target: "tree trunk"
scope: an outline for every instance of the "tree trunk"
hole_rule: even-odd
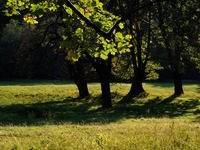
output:
[[[171,60],[171,64],[170,65],[172,69],[173,74],[174,86],[174,95],[178,96],[185,93],[183,92],[182,79],[182,75],[180,71],[180,68],[184,68],[180,67],[181,58],[181,47],[183,47],[183,43],[182,46],[179,40],[178,40],[181,36],[180,31],[181,27],[180,29],[181,24],[176,24],[176,28],[173,28],[174,38],[175,39],[171,39],[172,35],[167,32],[167,28],[164,25],[164,15],[162,11],[163,9],[163,5],[162,7],[161,3],[157,3],[158,12],[158,16],[159,26],[161,30],[162,36],[163,36],[166,49],[166,50],[168,54],[169,59]],[[171,40],[175,41],[175,45],[173,46],[171,46],[170,42]],[[173,20],[176,20],[175,16],[173,16]],[[181,42],[183,42],[182,40]],[[179,67],[177,67],[178,65]]]
[[[81,98],[82,99],[87,97],[88,95],[89,97],[89,90],[88,92],[87,81],[86,83],[85,79],[83,79],[80,75],[78,78],[78,76],[74,78],[74,81],[77,86],[79,93],[79,98]]]
[[[112,57],[109,53],[108,55],[108,59],[106,60],[104,60],[100,58],[96,58],[96,59],[92,57],[91,56],[91,55],[86,52],[85,53],[86,57],[89,59],[92,65],[96,70],[98,74],[100,80],[102,96],[102,108],[107,109],[107,108],[111,108],[112,106],[111,95],[110,88],[110,84],[111,68],[111,63]]]
[[[136,96],[144,92],[145,92],[145,91],[142,84],[143,82],[143,76],[141,72],[140,74],[138,70],[137,71],[138,73],[136,73],[136,69],[134,69],[135,71],[134,70],[135,75],[132,80],[132,83],[131,88],[129,92],[129,95]]]
[[[111,95],[110,88],[110,84],[111,68],[111,57],[112,56],[108,55],[108,59],[106,60],[100,59],[100,64],[97,66],[101,67],[97,69],[97,71],[99,75],[101,84],[102,98],[102,108],[111,108],[112,106]]]
[[[182,81],[182,76],[180,72],[178,71],[174,71],[173,73],[174,87],[174,95],[181,96],[179,95],[184,94],[183,90]]]
[[[132,34],[136,31],[135,41],[136,42],[132,41],[133,46],[134,44],[136,45],[136,49],[133,47],[131,50],[131,54],[133,66],[134,72],[134,76],[132,80],[132,83],[131,88],[128,94],[128,96],[133,97],[138,95],[144,92],[145,92],[142,85],[144,77],[144,73],[147,62],[148,56],[147,54],[144,62],[143,64],[142,53],[142,31],[139,24],[139,20],[137,16],[139,16],[139,12],[138,13],[137,11],[135,19],[133,20],[130,19],[130,23],[135,25],[135,30],[134,32],[133,26],[130,26],[130,30]],[[149,40],[151,35],[150,32],[150,26],[149,24],[148,39]],[[148,45],[147,50],[149,53],[149,49],[150,43],[148,40]],[[139,6],[139,1],[135,4]],[[151,18],[151,15],[148,16]]]
[[[90,95],[89,94],[87,83],[85,79],[85,74],[84,67],[83,67],[81,59],[78,60],[78,61],[73,64],[72,62],[68,61],[67,61],[69,73],[71,77],[74,81],[77,86],[77,87],[79,91],[79,98],[84,98]]]
[[[109,78],[105,76],[106,77],[100,77],[101,86],[102,96],[102,108],[106,108],[104,109],[108,108],[111,108],[112,106],[111,98],[110,85],[110,80]]]

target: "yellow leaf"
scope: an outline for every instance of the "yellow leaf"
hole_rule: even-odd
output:
[[[37,24],[39,22],[35,19],[38,17],[34,17],[30,14],[26,14],[23,18],[25,22],[32,24]]]

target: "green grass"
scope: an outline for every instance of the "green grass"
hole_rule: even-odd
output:
[[[198,83],[192,83],[184,82],[184,88],[185,94],[178,97],[172,96],[173,92],[173,83],[144,83],[144,87],[148,94],[147,95],[134,98],[125,103],[120,102],[130,89],[131,84],[111,84],[112,97],[113,101],[113,108],[106,110],[101,110],[100,99],[100,85],[96,83],[89,83],[89,90],[91,94],[89,98],[80,100],[76,98],[78,94],[76,87],[72,82],[60,81],[23,81],[0,82],[0,150],[21,149],[19,150],[30,149],[81,149],[89,149],[93,150],[110,149],[122,150],[133,149],[164,149],[178,149],[183,150],[194,149],[198,150],[200,146],[200,87]]]
[[[0,127],[0,149],[7,149],[50,149],[54,150],[56,149],[65,150],[72,149],[85,149],[98,150],[105,149],[109,150],[116,149],[121,150],[134,149],[138,150],[139,149],[171,149],[190,150],[194,149],[198,150],[200,146],[200,126],[198,123],[194,123],[183,121],[163,119],[140,119],[132,121],[118,123],[100,124],[68,124],[55,125],[33,126],[14,126]]]

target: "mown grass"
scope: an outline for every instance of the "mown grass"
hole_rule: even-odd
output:
[[[184,83],[185,94],[178,97],[173,96],[173,83],[145,83],[144,86],[148,94],[134,98],[125,103],[120,102],[128,92],[131,84],[125,84],[115,83],[111,84],[112,97],[113,101],[113,108],[106,110],[101,109],[100,100],[100,85],[96,83],[89,84],[89,88],[91,96],[86,99],[77,99],[78,93],[76,87],[72,82],[50,81],[14,81],[10,82],[0,82],[0,149],[18,149],[22,150],[27,149],[82,149],[110,149],[117,149],[121,150],[132,149],[178,149],[183,150],[194,149],[198,150],[200,146],[200,87],[198,83]]]

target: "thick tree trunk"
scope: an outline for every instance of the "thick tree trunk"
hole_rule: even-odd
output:
[[[184,94],[183,90],[182,81],[182,76],[180,72],[178,71],[174,71],[173,73],[174,87],[174,95],[181,96],[179,95]]]
[[[83,79],[80,75],[78,78],[78,76],[74,78],[74,81],[77,86],[79,93],[79,98],[81,98],[82,99],[87,97],[88,95],[89,97],[89,90],[88,92],[87,81],[86,83],[85,79]]]
[[[129,95],[136,96],[144,92],[145,92],[145,91],[142,84],[143,82],[143,77],[142,73],[136,73],[136,69],[135,71],[135,75],[133,79],[132,78],[132,83],[130,91],[129,90]]]
[[[142,82],[138,81],[140,80],[134,79],[133,79],[130,91],[129,90],[129,95],[138,95],[144,92],[145,92],[142,85]]]
[[[92,57],[86,52],[85,53],[86,57],[89,59],[93,66],[96,70],[98,74],[100,80],[102,96],[102,108],[107,109],[107,108],[111,108],[112,106],[111,94],[110,89],[110,84],[111,68],[111,61],[112,59],[111,55],[108,55],[108,59],[106,60],[100,59],[102,58],[96,59]]]
[[[110,88],[110,84],[111,68],[111,56],[109,55],[107,60],[100,59],[102,60],[100,60],[99,69],[98,67],[97,71],[99,75],[101,84],[102,98],[102,108],[107,109],[107,108],[111,108],[112,106],[111,95]]]
[[[84,98],[90,95],[89,94],[87,83],[85,79],[85,74],[84,67],[83,67],[81,59],[79,60],[73,64],[72,62],[68,61],[67,61],[69,73],[71,77],[74,81],[77,86],[77,87],[79,91],[79,98]]]
[[[102,108],[106,108],[104,109],[108,108],[111,108],[112,106],[111,98],[110,85],[110,81],[109,77],[105,77],[107,76],[103,77],[100,77],[101,86],[102,96]]]

